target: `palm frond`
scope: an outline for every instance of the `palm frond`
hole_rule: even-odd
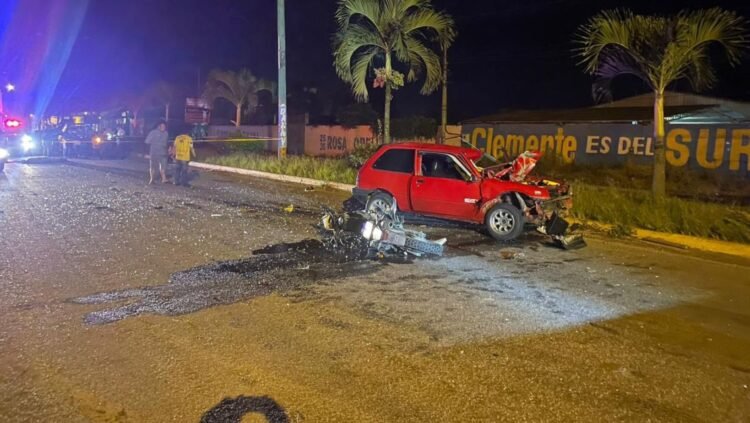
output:
[[[747,28],[747,21],[736,13],[718,8],[704,9],[678,15],[679,29],[677,43],[683,43],[687,46],[702,47],[709,43],[714,42],[722,46],[729,62],[733,64],[737,64],[748,46],[750,41],[746,32]]]
[[[354,96],[357,101],[364,102],[368,101],[369,97],[369,92],[367,84],[368,77],[370,73],[371,65],[373,60],[380,52],[377,48],[372,48],[368,50],[360,52],[354,59],[351,67],[352,71],[351,89]]]
[[[413,37],[405,39],[410,53],[410,69],[406,80],[414,81],[423,70],[425,74],[425,81],[420,92],[425,95],[432,93],[439,87],[442,80],[442,68],[439,56],[421,42]]]
[[[455,25],[451,17],[443,13],[430,9],[419,9],[405,16],[402,22],[402,31],[406,34],[411,34],[418,31],[432,31],[434,36],[438,36],[442,35],[451,40],[455,37],[453,29]]]
[[[709,59],[708,48],[710,44],[719,44],[731,66],[738,63],[744,51],[748,46],[748,39],[745,32],[746,21],[735,13],[716,8],[712,9],[695,11],[678,15],[676,22],[677,31],[676,38],[673,44],[675,52],[670,62],[672,66],[671,72],[675,75],[675,79],[686,77],[696,90],[710,88],[716,81],[716,76]]]
[[[588,73],[595,75],[600,79],[612,78],[624,74],[637,75],[657,91],[663,91],[670,83],[686,77],[696,89],[709,87],[717,78],[709,63],[708,46],[713,43],[721,45],[730,63],[735,65],[748,44],[744,19],[734,13],[715,8],[681,13],[673,17],[635,15],[627,10],[604,11],[581,27],[575,41],[578,45],[576,52]]]
[[[381,9],[377,1],[367,0],[339,0],[337,10],[335,17],[340,29],[345,29],[351,24],[353,20],[361,20],[368,21],[371,25],[376,26],[381,20]]]
[[[369,48],[378,48],[384,51],[385,47],[376,34],[366,28],[359,25],[352,25],[336,34],[334,38],[334,68],[341,79],[345,82],[352,82],[352,60],[359,50]]]

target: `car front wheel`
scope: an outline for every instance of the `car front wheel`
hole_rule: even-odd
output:
[[[516,239],[522,234],[524,226],[524,220],[523,213],[518,208],[511,204],[505,203],[501,203],[494,206],[485,216],[485,225],[491,236],[497,240],[502,241],[508,241]]]

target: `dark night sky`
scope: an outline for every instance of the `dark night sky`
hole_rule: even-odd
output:
[[[52,103],[54,109],[74,104],[95,108],[98,102],[130,90],[136,90],[157,79],[170,80],[197,91],[198,72],[204,74],[213,67],[230,68],[248,67],[261,76],[275,80],[276,57],[275,0],[91,0],[80,32]],[[459,37],[450,53],[451,67],[450,103],[451,121],[508,108],[543,108],[581,106],[591,104],[590,88],[591,78],[583,73],[570,55],[572,35],[578,26],[601,9],[626,6],[640,13],[673,13],[681,9],[722,6],[750,17],[750,2],[666,1],[571,1],[549,0],[502,1],[484,0],[434,0],[435,7],[447,10],[457,21]],[[330,38],[335,29],[333,18],[335,0],[287,0],[287,17],[289,84],[316,84],[324,95],[346,96],[346,88],[337,78],[332,69]],[[750,55],[740,68],[729,69],[719,63],[720,83],[710,94],[750,101]],[[396,115],[428,114],[436,116],[439,108],[439,96],[420,97],[415,86],[398,92],[394,104]],[[641,86],[627,83],[616,85],[615,97],[637,93]],[[374,96],[376,110],[380,109],[378,96]]]

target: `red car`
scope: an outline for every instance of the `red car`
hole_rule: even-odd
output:
[[[366,162],[359,172],[354,197],[365,203],[368,210],[378,207],[390,207],[395,201],[400,212],[485,225],[490,234],[496,239],[505,241],[514,239],[521,235],[527,222],[541,227],[545,224],[548,233],[564,231],[568,224],[560,217],[572,204],[569,187],[563,183],[528,176],[541,154],[537,152],[527,152],[519,156],[513,162],[481,168],[475,163],[485,155],[478,149],[418,143],[384,145]]]

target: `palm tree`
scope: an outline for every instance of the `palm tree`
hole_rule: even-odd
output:
[[[404,75],[395,69],[401,63],[406,71],[406,81],[413,82],[424,73],[424,83],[420,92],[426,95],[432,93],[440,86],[443,72],[439,57],[433,49],[433,44],[438,44],[441,37],[452,39],[454,23],[448,15],[434,10],[429,0],[339,0],[336,18],[339,28],[334,37],[334,66],[340,78],[351,85],[352,92],[358,101],[366,102],[369,97],[367,81],[373,69],[375,73],[374,87],[385,87],[384,124],[384,143],[390,143],[390,111],[393,91],[404,84]],[[376,68],[376,64],[383,67]]]
[[[744,19],[735,13],[716,8],[684,12],[669,17],[635,15],[627,10],[615,10],[602,12],[580,28],[577,40],[579,47],[577,53],[587,72],[598,78],[597,85],[606,87],[613,78],[622,75],[632,75],[643,80],[654,93],[654,161],[652,183],[652,191],[656,198],[664,197],[666,189],[664,102],[664,93],[669,84],[686,77],[696,91],[708,87],[716,82],[716,76],[710,64],[708,50],[712,44],[720,46],[731,65],[737,64],[743,49],[747,46]]]
[[[242,113],[244,106],[249,106],[249,109],[254,109],[258,103],[258,92],[265,90],[269,90],[275,97],[276,89],[276,83],[255,77],[249,69],[242,69],[238,71],[218,70],[210,71],[203,97],[212,102],[219,98],[223,98],[232,103],[236,108],[236,113],[235,126],[240,127]]]

